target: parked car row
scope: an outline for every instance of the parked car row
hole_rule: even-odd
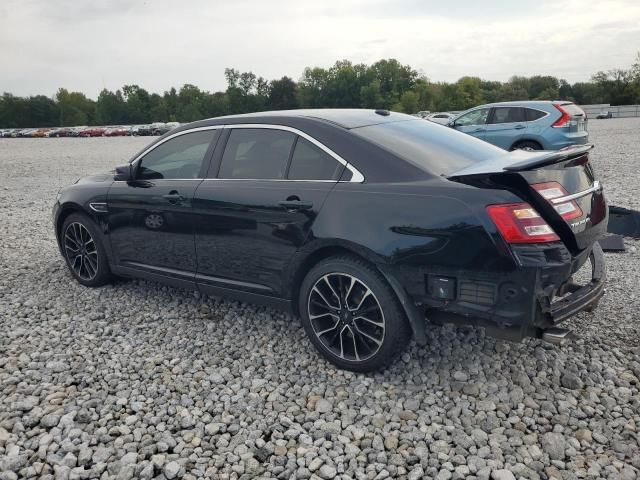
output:
[[[0,130],[0,137],[7,138],[39,138],[48,137],[52,138],[67,137],[135,136],[144,136],[161,135],[179,126],[180,122],[169,122],[167,123],[158,122],[148,125],[110,126],[83,126],[69,127],[47,128],[28,128],[4,129]]]

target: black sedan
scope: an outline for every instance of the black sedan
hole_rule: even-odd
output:
[[[58,244],[72,275],[83,285],[94,287],[107,283],[113,275],[144,278],[212,294],[285,308],[300,317],[313,344],[328,360],[343,368],[364,372],[388,365],[412,338],[424,345],[427,325],[445,322],[483,326],[492,335],[517,341],[532,335],[558,344],[570,332],[557,325],[577,312],[594,307],[604,290],[603,255],[596,241],[606,230],[608,212],[602,189],[589,162],[589,145],[553,152],[505,151],[468,135],[407,115],[380,110],[298,110],[222,117],[185,125],[165,134],[112,173],[83,178],[60,191],[52,211]],[[592,280],[585,285],[574,284],[573,274],[590,261]]]

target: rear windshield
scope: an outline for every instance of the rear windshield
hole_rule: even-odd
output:
[[[565,110],[566,110],[569,115],[574,116],[584,116],[584,111],[579,107],[573,103],[564,103],[560,106]]]
[[[474,164],[504,154],[504,150],[478,139],[450,128],[420,119],[373,125],[351,129],[352,132],[386,149],[396,155],[425,170],[437,175],[445,176]]]

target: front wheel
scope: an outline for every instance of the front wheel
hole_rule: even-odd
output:
[[[110,281],[111,274],[105,249],[99,232],[94,223],[85,215],[77,213],[73,213],[66,218],[61,229],[61,237],[60,241],[67,265],[71,273],[78,282],[85,286],[94,287],[102,286]]]
[[[326,259],[311,269],[302,283],[299,301],[299,310],[305,330],[313,344],[325,358],[340,368],[360,372],[372,371],[389,366],[406,346],[412,334],[406,316],[395,294],[379,271],[369,264],[357,258],[346,256]]]

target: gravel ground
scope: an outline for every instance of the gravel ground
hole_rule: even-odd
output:
[[[143,281],[122,281],[93,291],[73,282],[56,248],[50,222],[50,207],[58,188],[87,173],[104,171],[123,161],[149,141],[143,138],[89,139],[0,139],[0,473],[0,480],[23,478],[186,478],[315,478],[560,479],[588,478],[635,479],[640,471],[640,372],[639,323],[640,242],[627,240],[627,254],[608,254],[609,289],[594,314],[581,314],[570,322],[581,338],[560,348],[532,340],[513,345],[485,337],[481,330],[433,327],[426,349],[412,345],[397,364],[381,374],[362,375],[339,371],[318,357],[305,337],[299,322],[285,314],[256,306],[215,299]],[[638,133],[640,119],[591,121],[595,165],[614,204],[636,208]]]

